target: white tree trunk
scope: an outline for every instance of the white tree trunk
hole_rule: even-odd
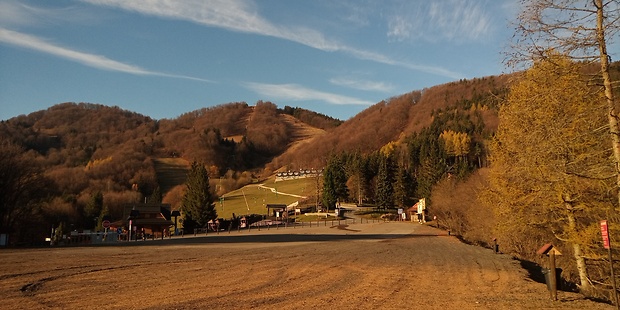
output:
[[[573,241],[572,243],[573,253],[580,281],[579,287],[582,292],[588,292],[592,290],[588,277],[586,265],[585,260],[583,256],[581,247],[578,243]],[[570,203],[566,202],[568,225],[569,233],[574,235],[578,234],[577,228],[572,206]]]

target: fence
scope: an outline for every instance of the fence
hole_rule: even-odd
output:
[[[214,231],[210,228],[200,228],[194,229],[193,236],[215,234],[226,233],[230,234],[230,232],[236,230],[237,232],[248,231],[246,232],[276,229],[287,229],[321,227],[333,227],[343,225],[354,224],[358,223],[363,224],[390,222],[390,220],[384,219],[379,219],[371,218],[373,219],[362,218],[356,219],[339,219],[323,220],[309,221],[291,222],[272,220],[263,220],[253,223],[245,228],[241,228],[238,224],[236,229],[231,228],[233,227],[229,224],[227,228],[218,229]],[[182,232],[180,236],[185,236]]]

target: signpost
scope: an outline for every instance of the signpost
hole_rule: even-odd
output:
[[[620,305],[618,302],[618,297],[615,278],[614,272],[612,255],[610,238],[607,220],[600,220],[600,226],[601,232],[604,248],[608,250],[608,254],[610,263],[610,268],[611,278],[615,302],[617,309],[620,309]]]
[[[104,229],[103,241],[106,241],[109,227],[110,227],[110,223],[111,224],[109,220],[103,220],[102,223],[102,225]]]
[[[547,255],[549,258],[549,267],[547,273],[545,274],[547,286],[550,293],[550,296],[553,301],[557,301],[557,287],[556,260],[556,255],[562,255],[560,251],[555,248],[551,243],[547,243],[538,250],[536,254],[543,255]]]

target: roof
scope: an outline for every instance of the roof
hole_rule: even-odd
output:
[[[544,245],[537,251],[537,254],[542,255],[547,255],[550,253],[552,253],[556,255],[561,255],[560,251],[559,251],[550,243],[548,243]]]
[[[155,226],[160,227],[170,226],[175,224],[171,220],[170,204],[128,204],[124,206],[123,213],[123,218],[119,221],[115,222],[115,224],[119,222],[126,226],[131,219],[134,226],[147,226],[151,227]]]

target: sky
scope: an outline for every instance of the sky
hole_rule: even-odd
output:
[[[252,106],[259,100],[272,102],[281,108],[287,106],[304,108],[345,121],[376,103],[401,94],[459,80],[507,73],[502,54],[513,32],[510,23],[519,11],[515,0],[294,0],[76,0],[34,1],[0,0],[0,121],[45,109],[62,102],[86,102],[118,107],[157,119],[172,119],[191,111],[232,102],[246,102]]]

